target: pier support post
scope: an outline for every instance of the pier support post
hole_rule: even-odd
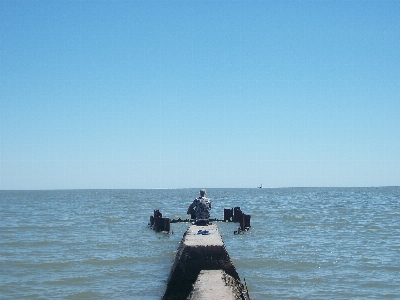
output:
[[[158,232],[163,231],[169,232],[170,230],[170,219],[168,218],[155,218],[154,221],[153,229]]]
[[[169,232],[170,230],[170,219],[168,218],[162,218],[162,212],[161,214],[159,210],[154,210],[154,212],[153,216],[150,216],[150,225],[156,232],[165,231]]]
[[[242,218],[242,214],[243,214],[240,208],[241,207],[235,207],[233,210],[233,222],[238,223]]]
[[[224,209],[224,222],[232,222],[233,220],[233,209]]]

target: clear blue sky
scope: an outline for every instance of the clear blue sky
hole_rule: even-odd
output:
[[[0,189],[137,188],[236,187],[255,187],[262,183],[265,187],[320,186],[369,186],[400,185],[400,1],[53,1],[36,1],[0,0],[0,130]]]

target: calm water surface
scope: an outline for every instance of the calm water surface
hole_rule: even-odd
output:
[[[160,209],[165,217],[186,219],[186,208],[198,194],[198,189],[179,189],[175,190],[74,190],[52,191],[0,191],[0,299],[159,299],[162,295],[177,248],[188,223],[171,224],[174,234],[156,233],[147,226],[154,209]],[[223,218],[223,209],[240,206],[244,212],[251,215],[251,230],[243,235],[233,235],[238,224],[217,222],[228,251],[242,279],[246,281],[252,299],[400,299],[400,187],[384,187],[379,188],[298,188],[276,189],[208,189],[208,195],[213,203],[212,218]]]

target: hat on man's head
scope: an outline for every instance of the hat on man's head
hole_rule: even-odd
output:
[[[200,192],[201,197],[202,196],[206,195],[206,190],[205,189],[201,189]]]

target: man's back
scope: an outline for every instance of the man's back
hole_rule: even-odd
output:
[[[208,198],[204,197],[200,197],[196,199],[195,198],[194,203],[196,214],[196,218],[197,220],[201,219],[205,219],[207,220],[210,218],[211,202]]]

